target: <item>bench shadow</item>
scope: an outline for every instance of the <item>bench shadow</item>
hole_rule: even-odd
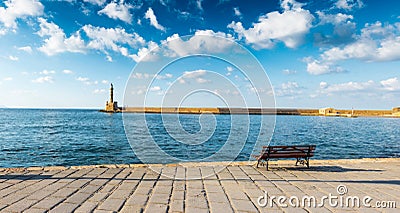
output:
[[[319,181],[322,182],[341,183],[354,183],[371,184],[387,184],[400,185],[400,180],[325,180],[323,181]],[[301,180],[304,182],[315,182],[313,179],[312,181],[306,180]]]
[[[25,174],[21,174],[15,175],[7,174],[5,175],[0,175],[0,182],[3,182],[3,180],[22,180],[20,181],[29,180],[37,180],[54,179],[63,179],[61,178],[52,177],[52,175],[40,175],[34,174],[36,175]]]
[[[293,171],[303,171],[322,172],[382,172],[385,170],[379,169],[366,169],[354,168],[350,168],[338,166],[310,166],[310,168],[299,166],[295,166],[297,167],[287,167],[283,168],[286,170]]]
[[[310,166],[310,168],[305,167],[301,166],[297,166],[279,167],[274,167],[272,166],[268,168],[273,171],[285,170],[290,171],[303,171],[322,172],[381,172],[385,170],[377,169],[367,169],[353,168],[349,168],[338,166]]]

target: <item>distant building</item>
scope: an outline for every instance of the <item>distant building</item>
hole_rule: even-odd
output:
[[[323,108],[319,109],[319,114],[322,115],[328,115],[337,114],[336,110],[333,108],[329,108],[330,107],[326,108]]]
[[[392,115],[396,116],[400,116],[400,107],[396,107],[392,108]]]
[[[119,111],[118,103],[115,101],[114,103],[113,92],[113,84],[111,84],[110,91],[110,100],[106,102],[106,104],[105,111],[108,112],[115,112]]]

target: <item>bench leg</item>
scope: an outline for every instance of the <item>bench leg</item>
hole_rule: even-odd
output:
[[[269,159],[266,159],[266,170],[269,171],[268,167],[269,165]]]
[[[309,168],[309,158],[307,156],[306,159],[307,168]]]
[[[260,160],[259,161],[258,159],[256,168],[260,167],[259,166]]]
[[[298,166],[298,164],[300,161],[300,159],[299,158],[295,158],[297,159],[296,162],[295,166]]]

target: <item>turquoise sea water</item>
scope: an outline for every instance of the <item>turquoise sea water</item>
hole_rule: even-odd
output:
[[[0,167],[12,167],[31,166],[109,164],[134,163],[140,163],[140,160],[136,157],[129,144],[123,127],[122,114],[107,114],[92,110],[28,109],[0,109]],[[360,118],[320,117],[294,116],[277,116],[274,134],[270,145],[303,144],[317,144],[316,159],[358,158],[371,157],[400,157],[400,119],[386,118]],[[181,158],[194,161],[216,152],[223,144],[229,134],[229,130],[225,127],[230,125],[230,115],[216,115],[217,127],[214,133],[206,142],[195,146],[181,145],[169,137],[161,122],[159,113],[146,115],[151,132],[160,147],[169,154]],[[248,160],[258,133],[258,123],[261,115],[250,115],[250,132],[243,149],[235,160]],[[200,130],[199,119],[198,115],[179,115],[183,127],[186,131],[195,133]],[[135,120],[136,114],[131,114],[131,120]],[[147,141],[139,141],[145,145]],[[137,134],[141,134],[139,130]]]

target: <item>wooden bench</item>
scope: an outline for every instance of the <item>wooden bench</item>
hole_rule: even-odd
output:
[[[295,145],[293,146],[263,146],[260,155],[253,156],[257,159],[257,169],[259,165],[259,164],[265,162],[266,162],[266,168],[268,171],[268,161],[273,158],[296,158],[297,160],[295,165],[297,166],[299,162],[302,166],[306,164],[307,168],[309,168],[309,158],[314,156],[314,152],[316,148],[316,145]]]

